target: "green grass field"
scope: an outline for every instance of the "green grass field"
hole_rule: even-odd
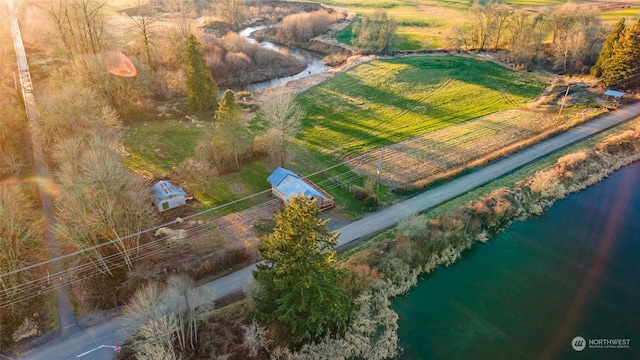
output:
[[[173,169],[179,165],[186,159],[194,156],[196,145],[207,133],[212,123],[206,122],[193,123],[185,120],[156,120],[131,123],[127,128],[124,139],[124,146],[129,155],[124,158],[128,167],[148,178],[157,177],[171,177]],[[186,186],[188,191],[192,192],[205,208],[221,205],[269,189],[266,179],[269,173],[263,161],[254,161],[243,165],[242,171],[221,176],[204,179],[196,186],[185,184],[180,185]],[[220,213],[227,213],[251,206],[263,201],[265,197],[259,197],[225,209]]]
[[[312,1],[352,10],[360,14],[371,14],[380,8],[398,21],[399,27],[397,32],[400,38],[399,44],[395,46],[397,50],[415,50],[429,48],[440,48],[444,46],[443,39],[443,33],[450,27],[463,24],[467,18],[467,12],[474,0],[358,0],[312,0]],[[542,6],[567,2],[569,0],[506,0],[505,3],[518,6]],[[336,36],[338,40],[349,45],[351,41],[351,27],[349,26]],[[575,0],[572,2],[579,2],[588,0]]]
[[[360,65],[302,93],[298,99],[308,113],[304,123],[304,131],[298,140],[303,147],[341,159],[365,153],[383,145],[390,144],[498,111],[513,109],[523,105],[539,94],[546,85],[533,77],[519,73],[490,62],[455,56],[401,57],[390,60],[378,60]]]
[[[127,166],[147,177],[169,173],[185,159],[194,155],[195,145],[212,123],[202,123],[200,127],[188,121],[168,120],[154,120],[150,121],[133,122],[128,127],[124,139],[124,145],[130,155],[126,157]]]
[[[640,16],[640,9],[625,9],[623,10],[607,12],[600,15],[600,18],[605,22],[610,24],[614,24],[618,22],[623,18],[627,19],[626,20],[626,24],[629,25],[636,21]]]

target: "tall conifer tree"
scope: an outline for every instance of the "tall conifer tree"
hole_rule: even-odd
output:
[[[351,307],[351,299],[337,283],[346,275],[334,266],[336,262],[334,248],[337,244],[338,233],[330,233],[327,227],[328,220],[322,221],[318,218],[318,211],[315,201],[303,196],[293,197],[285,208],[276,215],[277,224],[274,231],[257,249],[263,261],[253,273],[259,288],[254,297],[257,311],[256,315],[259,321],[283,325],[288,331],[288,341],[296,347],[306,342],[318,340],[328,332],[334,333],[342,331],[346,328]]]
[[[614,53],[614,49],[622,36],[623,36],[626,28],[625,24],[625,20],[623,17],[616,25],[610,34],[609,34],[604,42],[597,61],[590,71],[592,76],[599,77],[602,75],[605,64],[610,61]]]
[[[248,131],[242,122],[242,111],[235,99],[234,91],[228,89],[225,92],[215,115],[215,125],[214,142],[233,155],[237,169],[240,168],[239,156],[251,148],[251,138]]]
[[[186,85],[187,89],[189,106],[194,110],[199,111],[216,109],[217,104],[218,88],[212,77],[211,72],[202,53],[201,45],[193,34],[186,39],[185,55],[187,74]]]
[[[623,85],[631,79],[636,78],[640,71],[640,19],[635,23],[626,29],[614,47],[613,54],[608,62],[603,65],[601,79],[608,85]]]

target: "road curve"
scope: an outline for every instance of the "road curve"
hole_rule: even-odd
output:
[[[454,180],[433,188],[423,193],[398,204],[372,214],[339,229],[341,234],[338,240],[338,248],[343,247],[352,242],[380,232],[392,226],[401,220],[432,207],[455,198],[506,174],[531,162],[564,147],[594,135],[640,115],[640,103],[624,108],[563,133]],[[104,359],[114,359],[115,353],[109,346],[121,345],[132,332],[121,328],[125,317],[120,316],[93,327],[85,329],[65,338],[59,338],[47,344],[20,354],[17,359],[47,360],[54,359],[77,359],[79,354],[83,360]],[[241,290],[252,277],[252,271],[256,268],[255,264],[201,286],[202,288],[215,291],[215,298],[217,299]]]

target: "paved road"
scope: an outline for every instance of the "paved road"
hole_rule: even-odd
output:
[[[575,128],[457,179],[434,188],[396,205],[372,214],[362,219],[340,228],[339,247],[343,247],[356,240],[370,236],[392,226],[403,219],[454,198],[474,189],[561,148],[579,141],[640,115],[640,103],[617,111],[599,119]],[[59,359],[74,359],[81,355],[80,359],[113,359],[115,354],[111,346],[121,345],[131,332],[121,329],[125,317],[118,317],[93,327],[83,330],[65,338],[59,338],[50,343],[28,351],[16,358],[23,359],[44,360]],[[252,265],[215,281],[201,286],[214,291],[217,299],[241,290],[251,277],[256,265]]]

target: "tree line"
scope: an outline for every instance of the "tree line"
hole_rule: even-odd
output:
[[[560,5],[544,7],[539,10],[531,10],[494,1],[483,3],[475,1],[468,11],[469,21],[463,25],[449,29],[446,36],[447,46],[451,49],[459,49],[479,51],[509,49],[509,61],[520,67],[526,68],[549,61],[555,70],[565,73],[583,72],[595,63],[606,29],[599,20],[597,8],[568,2]]]

